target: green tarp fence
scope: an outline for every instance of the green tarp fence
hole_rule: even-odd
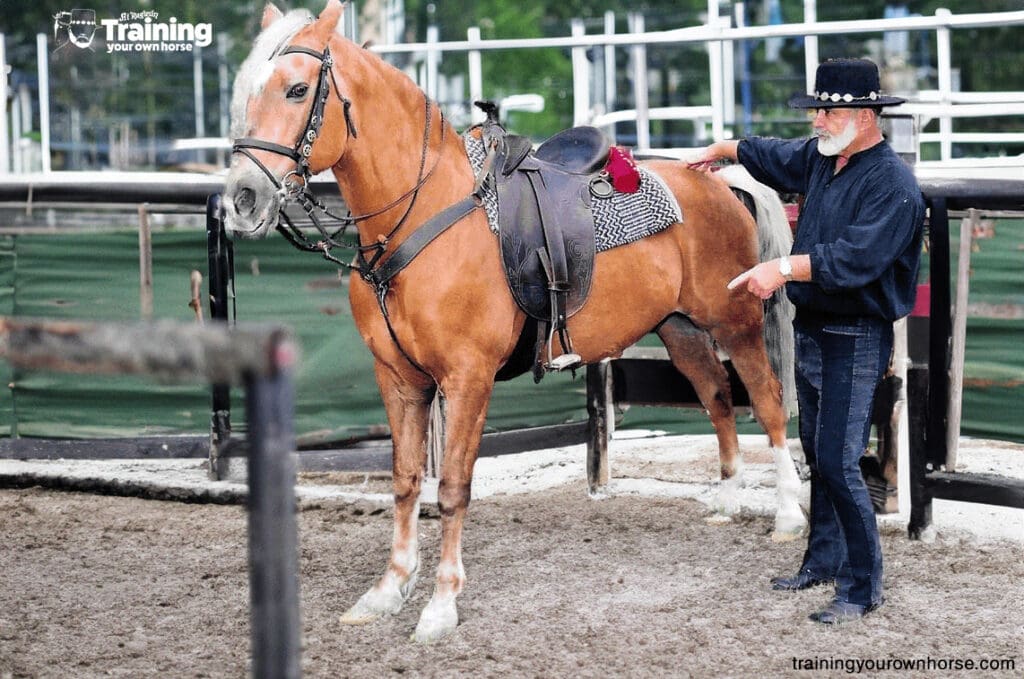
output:
[[[339,279],[336,270],[318,257],[294,250],[277,236],[265,241],[234,244],[238,320],[279,322],[293,327],[302,344],[303,358],[296,379],[296,430],[301,440],[338,439],[386,430],[386,421],[374,378],[371,359],[352,323],[347,297],[347,278]],[[75,438],[206,433],[209,426],[209,391],[207,385],[163,386],[139,378],[68,375],[12,369],[0,361],[4,389],[0,402],[0,436]],[[138,240],[135,230],[96,233],[0,235],[0,315],[126,321],[139,319]],[[989,311],[969,319],[965,379],[963,433],[1024,442],[1024,425],[1018,411],[1024,392],[1024,221],[999,221],[994,239],[980,240],[972,261],[971,304]],[[583,373],[574,381],[570,375],[552,374],[535,386],[530,375],[498,385],[488,415],[489,432],[586,419]],[[195,316],[188,306],[190,271],[207,273],[206,233],[193,230],[158,230],[153,233],[154,317],[192,322]],[[659,408],[631,408],[621,426],[664,429],[676,433],[713,433],[702,411]],[[234,399],[233,423],[242,425],[241,392]],[[741,432],[761,431],[749,417],[741,416]]]

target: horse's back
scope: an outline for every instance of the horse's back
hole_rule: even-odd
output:
[[[657,174],[669,188],[680,205],[683,221],[643,239],[599,253],[596,258],[591,294],[586,304],[569,324],[577,350],[586,361],[617,354],[634,343],[674,312],[686,314],[702,325],[718,323],[725,314],[754,317],[760,313],[760,305],[734,300],[726,287],[729,280],[757,262],[757,233],[753,218],[724,181],[705,173],[690,171],[679,161],[645,161],[642,166]]]

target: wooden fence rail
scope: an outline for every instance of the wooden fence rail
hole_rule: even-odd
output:
[[[295,478],[293,418],[294,400],[291,373],[297,359],[297,348],[289,330],[281,327],[239,325],[229,329],[220,323],[202,326],[163,322],[136,324],[102,324],[71,321],[27,320],[0,317],[0,355],[16,367],[82,373],[127,374],[146,376],[163,381],[232,384],[245,386],[249,435],[248,446],[249,568],[251,613],[252,673],[257,679],[300,676],[300,629],[294,484]]]

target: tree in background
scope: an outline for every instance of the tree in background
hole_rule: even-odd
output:
[[[127,124],[139,145],[152,145],[196,133],[192,101],[192,60],[188,54],[113,55],[80,51],[72,59],[56,54],[51,60],[52,135],[55,143],[69,143],[71,114],[84,125],[83,139],[102,149],[111,130]],[[649,31],[702,24],[708,0],[516,0],[406,0],[407,40],[424,40],[429,22],[439,26],[441,40],[464,40],[468,26],[479,26],[484,38],[525,38],[569,35],[571,18],[583,18],[590,33],[601,32],[604,12],[615,12],[618,33],[626,31],[627,12],[643,12]],[[493,100],[509,94],[534,92],[545,96],[544,113],[511,113],[508,126],[537,140],[572,124],[571,57],[568,48],[484,52],[484,96]],[[804,86],[803,46],[800,38],[787,38],[766,50],[766,41],[750,41],[753,132],[785,136],[806,133],[806,122],[785,107],[786,99]],[[1024,26],[952,30],[952,49],[962,88],[969,91],[1024,90]],[[95,9],[98,16],[116,16],[125,11],[148,9],[183,21],[212,23],[217,34],[229,37],[228,63],[230,80],[257,33],[264,1],[194,0],[97,0],[80,4]],[[700,105],[709,103],[707,53],[702,44],[652,46],[648,51],[651,106]],[[7,58],[14,68],[12,80],[35,91],[36,33],[52,33],[53,14],[75,6],[62,0],[0,0],[0,31],[6,35]],[[909,13],[931,15],[942,5],[957,13],[1020,10],[1020,0],[851,0],[841,3],[818,1],[818,18],[822,21],[881,18],[890,4],[904,6]],[[911,32],[909,61],[916,87],[935,88],[933,32]],[[822,37],[820,56],[877,56],[877,33]],[[209,135],[219,134],[216,50],[204,51],[205,122]],[[803,0],[747,0],[747,23],[764,24],[770,2],[785,23],[803,19]],[[617,49],[617,108],[632,108],[628,50]],[[957,130],[997,131],[1019,129],[1019,119],[1001,117],[958,121]],[[652,123],[655,140],[682,143],[694,130],[685,122]],[[450,75],[467,72],[465,55],[452,53],[444,56],[442,71]],[[283,10],[304,7],[315,13],[323,7],[323,0],[277,2]],[[987,148],[969,147],[973,153],[1021,152],[1020,147]],[[628,140],[632,126],[623,124],[618,131]],[[104,163],[98,155],[93,167]]]

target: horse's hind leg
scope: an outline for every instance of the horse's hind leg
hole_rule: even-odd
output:
[[[397,614],[411,595],[417,580],[419,561],[417,528],[419,511],[419,499],[425,465],[427,424],[429,416],[429,406],[435,390],[432,384],[426,388],[401,382],[389,369],[377,364],[377,377],[392,431],[393,448],[394,527],[391,554],[385,573],[375,586],[365,593],[341,618],[343,624],[363,624],[382,617]]]
[[[737,507],[736,487],[739,483],[742,461],[738,454],[738,442],[733,405],[727,372],[716,354],[708,333],[699,328],[683,315],[673,313],[657,329],[657,333],[668,351],[673,364],[691,383],[710,418],[718,440],[721,477],[724,482],[720,490],[717,510],[727,515],[735,512]]]
[[[775,517],[775,528],[771,538],[776,541],[789,541],[801,535],[807,524],[797,498],[800,487],[800,480],[790,454],[786,437],[787,416],[782,401],[782,390],[779,381],[771,370],[761,332],[760,324],[748,324],[737,330],[718,325],[712,334],[718,343],[728,354],[733,365],[748,391],[755,416],[768,435],[775,459],[777,506]]]

